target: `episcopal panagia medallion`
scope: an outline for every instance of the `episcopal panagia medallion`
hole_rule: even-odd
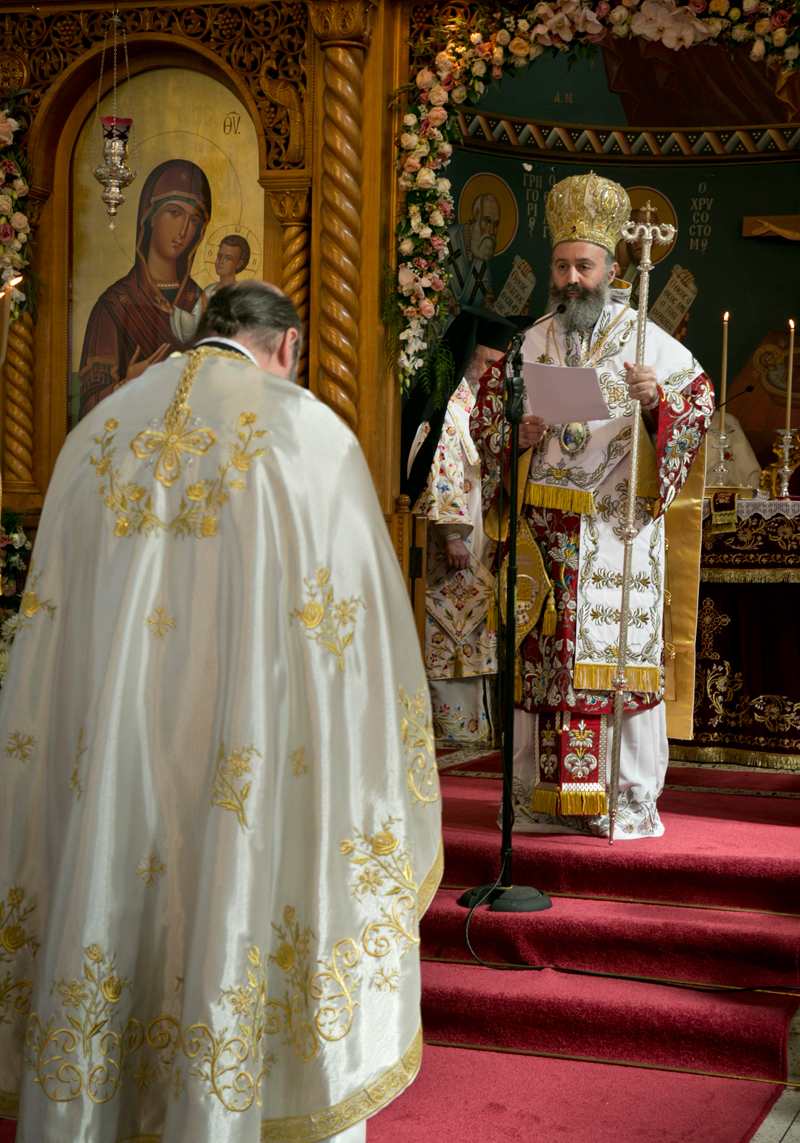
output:
[[[568,456],[576,456],[581,454],[586,448],[591,438],[591,433],[586,422],[572,422],[563,425],[558,435],[559,444],[562,452]]]

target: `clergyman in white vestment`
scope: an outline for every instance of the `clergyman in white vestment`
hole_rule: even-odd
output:
[[[413,1081],[421,1056],[418,922],[441,877],[440,807],[426,679],[405,587],[360,447],[337,415],[292,381],[301,325],[288,298],[259,282],[217,290],[204,315],[195,349],[155,365],[94,408],[66,440],[48,490],[0,705],[0,1094],[5,1116],[18,1109],[18,1143],[258,1143],[265,1140],[365,1140],[365,1121]]]

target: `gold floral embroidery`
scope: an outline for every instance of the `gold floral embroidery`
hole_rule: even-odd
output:
[[[390,817],[382,823],[382,829],[371,837],[357,829],[353,831],[354,840],[347,838],[340,843],[340,852],[358,869],[351,891],[356,900],[365,900],[369,895],[383,898],[379,911],[380,919],[367,925],[361,940],[365,952],[371,957],[380,958],[388,954],[394,942],[402,957],[420,941],[416,933],[417,897],[418,887],[414,878],[408,845],[402,845],[390,828],[401,820]]]
[[[175,420],[168,421],[169,413],[165,418],[165,431],[143,430],[131,442],[130,447],[139,459],[156,458],[154,476],[166,487],[171,487],[180,476],[182,470],[181,453],[204,455],[216,442],[216,436],[210,429],[188,427],[192,409],[186,405]]]
[[[6,755],[9,757],[16,757],[21,761],[29,761],[38,739],[34,736],[26,735],[19,732],[11,732],[6,749]]]
[[[20,611],[24,618],[30,620],[41,609],[45,610],[52,619],[57,608],[50,600],[40,600],[37,591],[42,572],[33,573],[33,564],[31,563],[27,589],[21,598]],[[20,629],[31,625],[23,621],[20,625]]]
[[[287,987],[283,1000],[273,999],[265,1001],[268,1012],[266,1032],[271,1035],[284,1031],[283,1043],[294,1049],[296,1055],[306,1062],[314,1058],[319,1050],[319,1042],[309,1016],[310,942],[317,939],[311,929],[306,928],[301,932],[293,907],[285,906],[281,925],[271,922],[279,943],[275,952],[267,958],[268,962],[276,964],[284,974]]]
[[[340,672],[345,670],[344,655],[346,648],[351,644],[354,632],[341,633],[350,624],[355,625],[359,606],[366,610],[366,605],[360,597],[351,597],[335,604],[333,587],[329,584],[330,572],[321,566],[317,571],[315,582],[303,579],[310,598],[301,610],[295,609],[290,613],[290,619],[299,618],[306,628],[308,638],[327,649],[336,658]]]
[[[174,1099],[178,1099],[185,1087],[185,1080],[182,1075],[180,1068],[176,1068],[169,1081],[170,1086]]]
[[[90,460],[99,479],[109,481],[100,485],[98,493],[116,517],[114,534],[119,537],[137,533],[148,535],[163,531],[182,536],[211,537],[218,533],[218,512],[229,500],[229,491],[244,491],[245,483],[239,478],[229,479],[236,472],[246,472],[253,458],[261,456],[265,449],[248,451],[255,438],[263,437],[269,430],[255,430],[251,427],[257,415],[243,412],[238,419],[237,435],[239,439],[229,445],[231,456],[227,463],[218,465],[216,477],[203,479],[189,486],[181,498],[178,512],[172,520],[164,521],[153,511],[152,498],[147,488],[132,481],[120,483],[120,469],[113,466],[116,449],[113,443],[118,421],[114,417],[105,422],[103,435],[93,438],[99,448],[99,455],[91,455]],[[247,425],[247,431],[242,430],[243,423]]]
[[[401,723],[402,740],[408,756],[407,777],[412,807],[418,804],[426,805],[436,802],[440,797],[438,772],[435,759],[433,729],[426,687],[421,685],[413,698],[404,692],[403,686],[399,686],[399,702],[404,714]]]
[[[248,986],[222,990],[218,1003],[229,1007],[236,1022],[237,1032],[228,1038],[228,1028],[224,1026],[216,1036],[206,1024],[194,1024],[182,1034],[183,1051],[191,1059],[200,1059],[190,1074],[209,1083],[206,1094],[214,1094],[228,1111],[245,1112],[255,1101],[261,1107],[261,1084],[275,1063],[274,1054],[264,1052],[264,1038],[268,1031],[265,1001],[266,963],[257,947],[253,947],[248,954]],[[251,1061],[255,1077],[244,1066]]]
[[[306,759],[306,753],[305,748],[300,748],[292,753],[290,757],[292,764],[292,771],[295,776],[299,776],[307,772],[308,768],[308,763]]]
[[[161,862],[157,859],[156,855],[151,853],[139,866],[137,870],[137,875],[141,877],[147,886],[156,884],[157,878],[166,872],[165,868]]]
[[[78,776],[78,768],[83,756],[88,751],[87,747],[82,746],[83,736],[83,728],[81,727],[79,731],[79,738],[77,748],[76,758],[70,784],[70,790],[77,789],[76,801],[79,801],[82,793],[85,792],[85,788]]]
[[[320,960],[321,970],[312,977],[308,988],[311,997],[321,1002],[315,1018],[315,1027],[321,1038],[329,1042],[335,1042],[344,1038],[351,1029],[355,1007],[359,1005],[353,998],[361,980],[352,975],[352,969],[358,965],[359,953],[355,941],[349,937],[335,943],[330,960]]]
[[[146,618],[146,624],[155,638],[163,639],[175,627],[175,620],[163,607],[157,607],[154,611],[153,616]]]
[[[30,917],[36,906],[23,907],[24,893],[22,888],[16,887],[9,890],[6,901],[0,901],[0,965],[12,963],[19,952],[27,946],[34,957],[40,944],[27,929]],[[15,979],[10,969],[6,969],[5,973],[0,979],[0,1025],[10,1022],[9,1015],[10,1007],[15,1013],[26,1014],[29,1010],[29,1006],[32,983],[24,979]]]
[[[394,969],[389,970],[381,968],[378,971],[373,981],[373,987],[378,991],[385,992],[383,991],[393,992],[397,991],[399,975],[398,970]]]
[[[248,826],[245,804],[250,795],[251,781],[246,782],[241,788],[237,788],[236,783],[241,781],[245,773],[251,773],[252,755],[261,756],[253,745],[234,750],[226,756],[224,745],[221,741],[212,783],[212,803],[236,813],[239,824],[243,832]]]

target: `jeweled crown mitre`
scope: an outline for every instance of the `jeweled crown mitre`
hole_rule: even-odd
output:
[[[591,172],[587,174],[571,176],[552,186],[546,202],[546,215],[554,249],[560,242],[581,241],[597,244],[614,254],[621,235],[621,228],[630,219],[631,207],[627,192],[621,185]]]

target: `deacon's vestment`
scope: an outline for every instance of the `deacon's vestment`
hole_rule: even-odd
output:
[[[418,922],[441,877],[440,808],[426,680],[404,585],[359,445],[339,419],[305,390],[263,373],[237,354],[205,347],[156,365],[95,408],[65,441],[47,496],[0,705],[0,1087],[5,1115],[19,1096],[19,1143],[118,1143],[132,1139],[179,1143],[251,1143],[329,1138],[379,1110],[413,1079],[420,1061]]]
[[[474,405],[476,387],[463,378],[449,401],[427,485],[414,511],[429,518],[427,557],[425,663],[430,685],[436,738],[478,743],[491,739],[489,680],[497,671],[496,621],[489,629],[488,616],[494,588],[492,565],[495,544],[484,535],[483,523],[480,460],[470,433],[470,415]],[[461,538],[471,554],[469,568],[455,571],[448,567],[443,542],[452,537]]]
[[[629,305],[630,286],[614,289],[590,336],[563,333],[555,320],[529,331],[522,351],[525,360],[570,366],[588,365],[596,367],[611,420],[551,426],[539,447],[524,454],[521,475],[520,560],[538,544],[554,591],[557,614],[555,635],[546,635],[536,626],[522,643],[520,656],[521,694],[515,726],[515,789],[516,829],[539,831],[573,829],[607,835],[606,776],[611,756],[613,689],[618,647],[623,557],[622,532],[630,467],[632,407],[624,380],[624,361],[634,359],[637,314]],[[616,837],[656,836],[664,831],[656,807],[667,765],[663,699],[664,515],[683,485],[714,410],[711,382],[686,348],[648,321],[645,359],[657,371],[659,406],[647,415],[638,485],[627,675],[635,693],[627,696]],[[473,435],[484,464],[484,501],[490,506],[498,491],[502,424],[502,386],[494,380],[482,387],[472,418]]]

